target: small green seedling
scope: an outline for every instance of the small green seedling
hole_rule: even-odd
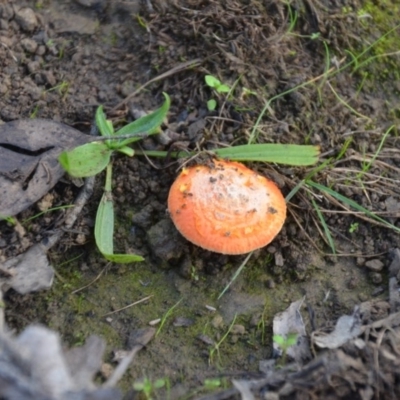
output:
[[[146,377],[142,380],[138,381],[133,384],[133,389],[139,392],[142,392],[146,400],[150,400],[153,398],[152,396],[155,391],[156,390],[161,388],[165,386],[166,384],[166,379],[163,378],[157,379],[153,382],[149,379]]]
[[[357,231],[359,227],[359,223],[357,222],[353,223],[350,224],[349,233],[353,233]]]
[[[204,389],[209,391],[210,390],[214,390],[221,387],[222,386],[222,382],[220,378],[213,378],[211,379],[205,379],[204,382]]]
[[[217,103],[215,99],[211,99],[207,101],[207,109],[210,111],[214,111],[216,109]]]
[[[160,126],[166,116],[170,106],[170,97],[164,93],[165,102],[159,109],[123,127],[115,132],[112,122],[106,118],[101,106],[96,110],[95,121],[101,135],[108,138],[104,141],[94,141],[77,147],[70,151],[64,152],[60,155],[59,160],[63,168],[73,177],[87,177],[95,175],[106,169],[106,176],[104,192],[98,208],[95,224],[95,240],[100,251],[107,260],[118,263],[127,263],[144,260],[141,256],[133,254],[114,254],[113,240],[114,232],[114,204],[112,196],[112,155],[117,152],[130,156],[134,156],[134,151],[129,145],[149,135],[159,133]]]
[[[218,93],[227,93],[230,91],[230,87],[224,84],[215,77],[211,75],[206,75],[205,77],[205,81],[208,86],[213,89]]]
[[[236,313],[228,329],[219,341],[219,342],[215,344],[213,348],[209,350],[209,365],[212,365],[213,361],[214,353],[217,353],[218,359],[220,363],[221,361],[220,352],[220,348],[222,344],[227,338],[231,331],[236,321],[237,315]]]
[[[205,77],[205,81],[207,85],[208,86],[214,90],[217,94],[225,93],[229,93],[231,89],[230,87],[224,84],[218,79],[215,77],[211,75],[206,75]],[[211,99],[207,101],[207,107],[209,111],[212,111],[216,109],[217,103],[215,99]]]
[[[17,223],[16,219],[10,216],[4,216],[0,215],[0,221],[3,220],[4,220],[8,223],[12,225],[16,225]]]
[[[241,97],[242,99],[247,97],[251,95],[256,96],[257,94],[257,92],[252,90],[245,87],[243,87],[242,90]]]
[[[284,336],[277,334],[279,335],[273,335],[273,342],[277,344],[281,349],[282,351],[282,355],[280,364],[283,365],[286,363],[288,349],[293,346],[296,345],[298,336],[297,333],[289,333],[285,338]]]

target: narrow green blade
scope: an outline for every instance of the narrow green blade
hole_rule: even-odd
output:
[[[59,157],[59,161],[63,168],[73,177],[87,177],[96,175],[106,167],[110,161],[111,154],[112,152],[104,142],[93,142],[79,146],[72,150],[61,153]]]
[[[303,145],[281,144],[255,144],[253,145],[243,145],[213,150],[216,155],[238,161],[257,161],[272,162],[280,164],[285,164],[295,166],[306,166],[315,164],[318,160],[319,154],[319,146]]]
[[[130,157],[134,156],[134,151],[131,147],[125,146],[124,147],[118,148],[117,151]]]
[[[99,204],[96,216],[95,225],[95,238],[96,244],[98,248],[102,254],[113,254],[113,246],[114,224],[114,213],[113,202],[111,192],[105,191]]]
[[[102,106],[99,106],[96,111],[95,117],[96,125],[99,130],[101,135],[104,136],[111,136],[114,134],[113,127],[112,123],[106,119]]]
[[[381,223],[387,227],[397,232],[400,232],[400,228],[392,224],[379,216],[373,212],[363,207],[353,200],[348,198],[333,190],[326,186],[322,185],[308,179],[306,182],[307,185],[315,188],[321,191],[321,192],[325,192],[329,194],[341,202],[363,213],[372,219]]]
[[[99,250],[106,259],[115,263],[128,263],[142,261],[145,259],[139,255],[131,254],[113,254],[114,218],[114,213],[113,202],[111,192],[105,191],[100,202],[96,215],[95,228],[95,238],[96,244]]]
[[[116,139],[118,135],[138,134],[138,136],[121,141],[120,146],[124,146],[128,144],[139,140],[143,137],[142,133],[146,133],[149,135],[157,133],[159,128],[167,114],[170,106],[170,100],[169,96],[165,93],[163,93],[165,100],[164,104],[160,108],[153,112],[125,126],[116,132],[115,137]]]
[[[103,256],[108,260],[115,263],[123,264],[135,262],[139,262],[144,260],[145,259],[141,256],[133,254],[104,254],[103,252]]]

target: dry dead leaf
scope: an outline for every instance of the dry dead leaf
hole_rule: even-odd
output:
[[[62,151],[86,143],[90,137],[64,124],[44,119],[28,119],[9,122],[0,126],[0,216],[13,216],[24,210],[44,196],[57,182],[64,173],[62,168],[58,161],[58,157]]]

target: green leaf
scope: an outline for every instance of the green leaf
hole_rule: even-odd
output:
[[[153,112],[125,126],[116,132],[115,137],[116,139],[118,135],[136,134],[139,136],[123,140],[119,143],[118,148],[122,147],[139,140],[143,138],[143,134],[147,134],[150,135],[159,132],[159,128],[167,114],[169,110],[170,104],[170,98],[167,93],[163,93],[165,100],[164,104],[160,108]]]
[[[208,86],[212,88],[216,88],[221,85],[221,82],[215,77],[211,75],[206,75],[205,77],[205,81]]]
[[[224,84],[222,84],[220,85],[215,88],[218,93],[226,93],[230,91],[231,90],[230,87]]]
[[[211,99],[207,101],[207,107],[209,111],[214,111],[216,109],[217,103],[215,99]]]
[[[214,378],[210,379],[205,379],[204,383],[204,387],[210,389],[212,389],[220,387],[222,383],[220,379],[218,378]]]
[[[106,167],[110,161],[112,150],[110,150],[106,143],[100,142],[93,142],[79,146],[72,150],[61,153],[59,157],[59,161],[63,168],[73,177],[87,177],[96,175]]]
[[[318,161],[319,151],[319,146],[282,144],[255,144],[253,145],[244,145],[212,150],[216,155],[238,161],[258,161],[271,162],[296,166],[305,166],[314,164]]]
[[[12,225],[16,225],[16,219],[10,216],[6,216],[0,215],[0,221],[3,220],[4,220],[8,223]]]
[[[267,144],[254,144],[250,145],[244,145],[212,150],[213,153],[220,157],[224,157],[232,160],[241,161],[254,161],[273,162],[296,166],[311,165],[318,161],[319,151],[318,146]],[[145,150],[136,152],[137,155],[144,154],[151,157],[159,157],[164,158],[168,156],[175,158],[182,158],[197,154],[194,152],[187,153],[181,152],[175,152],[159,151]]]
[[[298,334],[294,333],[289,333],[287,336],[286,342],[289,347],[297,344]]]
[[[285,344],[285,338],[283,336],[279,335],[273,335],[273,342],[274,342],[279,345],[282,346]]]
[[[134,151],[131,147],[125,146],[121,148],[119,148],[116,150],[126,155],[131,157],[134,156]]]
[[[144,387],[144,383],[142,382],[136,382],[132,384],[134,385],[133,386],[134,390],[138,391],[142,391]]]
[[[113,247],[114,225],[114,210],[111,192],[105,191],[100,202],[96,215],[95,228],[95,239],[98,249],[107,260],[117,263],[130,263],[144,260],[144,258],[138,255],[132,254],[113,254]]]
[[[155,380],[154,384],[154,388],[158,389],[164,387],[165,385],[165,379],[161,378],[160,378],[156,380]]]
[[[108,260],[115,263],[120,264],[125,264],[129,263],[136,262],[144,261],[144,258],[141,256],[133,254],[103,254],[105,253],[101,254]]]
[[[95,240],[98,248],[102,254],[113,254],[113,246],[114,224],[114,210],[112,197],[111,192],[105,191],[99,204],[96,216],[95,225]]]
[[[95,115],[95,119],[96,125],[99,130],[100,134],[103,136],[111,136],[115,133],[114,132],[113,126],[111,121],[107,120],[105,115],[103,111],[103,107],[99,106],[96,111]]]

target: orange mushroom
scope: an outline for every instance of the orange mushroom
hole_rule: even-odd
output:
[[[273,182],[246,167],[242,163],[219,160],[214,162],[212,166],[200,165],[183,169],[171,187],[168,199],[168,207],[171,218],[179,232],[188,240],[204,249],[224,254],[243,254],[265,246],[271,242],[282,228],[286,215],[286,205],[285,200],[281,192]]]

